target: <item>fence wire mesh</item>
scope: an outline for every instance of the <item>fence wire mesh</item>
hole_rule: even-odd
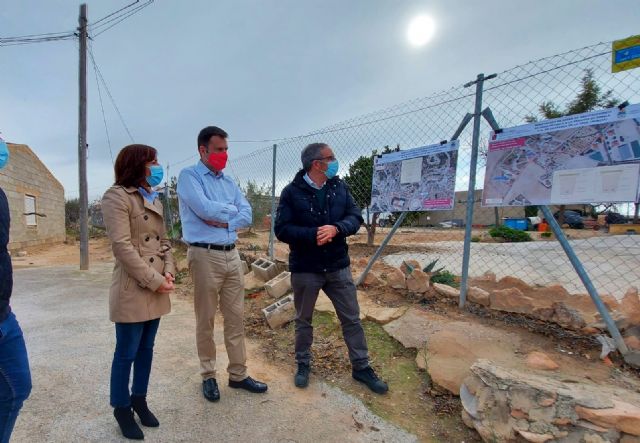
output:
[[[373,221],[366,213],[371,194],[371,159],[374,152],[380,153],[386,148],[403,150],[450,140],[466,114],[474,111],[475,89],[458,86],[445,91],[341,122],[308,134],[278,141],[275,164],[271,145],[230,161],[229,170],[246,193],[254,209],[254,231],[267,233],[256,240],[256,248],[266,251],[271,207],[271,186],[275,167],[275,198],[301,167],[300,152],[308,143],[323,142],[331,146],[341,164],[340,176],[350,184],[353,195],[365,211],[364,221]],[[576,103],[585,105],[584,111],[612,105],[611,99],[640,103],[640,69],[611,74],[611,43],[599,43],[517,66],[484,83],[483,107],[489,107],[501,127],[521,125],[530,117],[542,119],[551,112],[574,112]],[[488,228],[508,218],[525,218],[525,207],[484,208],[480,206],[490,127],[482,120],[475,189],[471,255],[469,275],[474,278],[490,271],[499,277],[514,276],[531,285],[561,284],[569,293],[585,293],[584,288],[557,241],[538,232],[529,232],[532,241],[519,243],[497,242],[488,235]],[[461,275],[465,217],[470,171],[472,123],[460,135],[456,181],[455,208],[449,211],[433,211],[410,214],[381,257],[384,263],[398,267],[405,259],[416,259],[423,267],[437,260],[437,265],[457,276]],[[595,218],[580,229],[565,228],[568,238],[600,293],[621,298],[630,286],[637,286],[640,281],[640,235],[613,235],[605,229],[594,230]],[[562,209],[579,211],[588,217],[609,210],[633,217],[634,205],[572,205]],[[367,230],[363,227],[359,234],[349,240],[355,256],[368,256],[375,251],[375,246],[367,245]],[[380,214],[377,219],[382,226],[376,228],[374,245],[379,245],[397,214]],[[277,255],[286,256],[286,245],[275,243]],[[535,209],[526,209],[527,214],[535,214]]]

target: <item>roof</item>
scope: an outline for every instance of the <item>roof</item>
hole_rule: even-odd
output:
[[[41,166],[43,170],[47,173],[49,177],[52,181],[54,186],[56,185],[60,188],[64,190],[62,183],[55,177],[49,169],[40,159],[35,153],[28,145],[12,143],[6,142],[10,153],[9,162],[11,162],[11,156],[19,154],[26,155],[32,158],[34,162]]]

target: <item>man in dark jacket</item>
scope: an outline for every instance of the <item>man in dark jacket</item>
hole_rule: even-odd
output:
[[[10,306],[10,301],[13,285],[13,277],[11,260],[7,248],[9,239],[10,219],[8,201],[4,192],[0,187],[0,441],[8,442],[24,400],[29,396],[32,386],[28,358],[23,334],[15,315]],[[9,153],[6,143],[0,137],[0,170],[4,167],[8,161]]]
[[[369,364],[367,343],[360,320],[356,288],[352,279],[346,238],[358,231],[363,220],[346,184],[337,177],[338,163],[330,147],[324,143],[312,143],[302,151],[301,158],[304,169],[298,172],[292,183],[286,186],[281,194],[274,231],[278,239],[290,245],[289,265],[296,309],[295,330],[295,350],[298,367],[295,379],[295,385],[302,388],[307,386],[310,369],[311,354],[310,350],[313,339],[312,314],[321,288],[332,301],[342,326],[343,335],[349,351],[353,378],[367,385],[372,391],[382,394],[388,390],[387,384],[379,378]]]

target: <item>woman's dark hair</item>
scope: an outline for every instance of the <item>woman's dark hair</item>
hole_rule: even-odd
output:
[[[142,184],[146,176],[146,164],[155,160],[157,156],[157,150],[151,146],[139,144],[133,144],[124,147],[119,153],[116,159],[114,168],[115,172],[115,185],[130,187],[137,187]]]

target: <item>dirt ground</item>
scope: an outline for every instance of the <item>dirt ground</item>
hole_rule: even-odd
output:
[[[461,422],[459,399],[432,384],[428,374],[418,369],[415,362],[416,351],[407,349],[388,335],[380,325],[369,321],[363,322],[369,345],[373,365],[391,386],[389,394],[383,397],[368,393],[351,380],[349,363],[339,324],[334,315],[326,313],[316,313],[314,320],[315,331],[313,348],[314,360],[312,379],[324,381],[358,398],[375,414],[417,436],[421,441],[446,442],[480,442],[480,437]],[[455,302],[436,297],[434,293],[423,297],[414,297],[402,291],[380,287],[367,289],[367,296],[382,306],[396,307],[409,305],[445,316],[453,321],[461,321],[493,327],[517,334],[524,345],[519,349],[520,353],[543,349],[560,359],[577,375],[582,374],[597,383],[609,383],[636,390],[640,373],[625,366],[622,361],[614,359],[612,368],[599,361],[600,347],[596,340],[565,330],[558,326],[520,315],[497,312],[473,305],[460,312]],[[267,327],[261,309],[274,302],[263,290],[246,293],[246,324],[247,336],[255,341],[257,350],[268,363],[284,371],[293,371],[293,323],[275,332]],[[26,257],[14,257],[15,268],[78,264],[78,245],[56,245],[37,252],[31,250]],[[457,235],[462,239],[462,231],[420,232],[408,229],[393,238],[384,253],[425,251],[425,244],[450,239]],[[269,232],[244,233],[238,242],[240,252],[249,257],[266,256]],[[90,241],[90,259],[92,263],[112,261],[108,240],[103,238]],[[369,258],[377,248],[366,246],[366,233],[354,236],[350,242],[351,259]],[[188,273],[183,270],[179,275],[176,297],[190,302],[192,293]],[[285,260],[288,252],[286,245],[276,243],[275,250],[277,259]],[[175,257],[184,266],[184,247],[176,243]],[[361,270],[354,264],[356,275]],[[384,232],[376,241],[382,241]]]

